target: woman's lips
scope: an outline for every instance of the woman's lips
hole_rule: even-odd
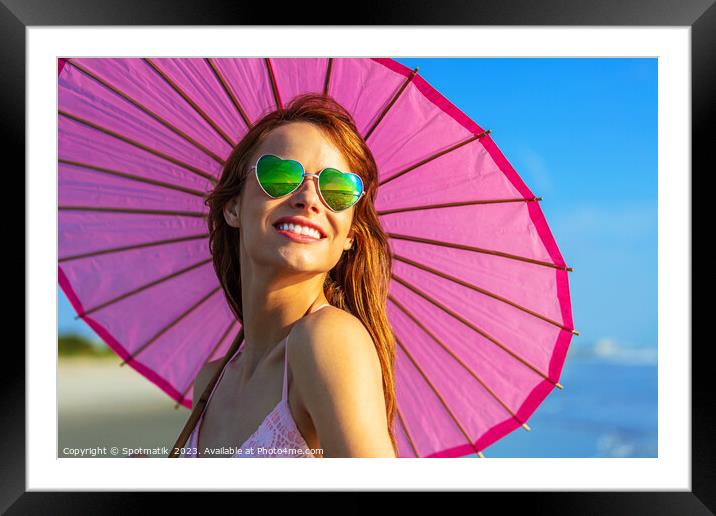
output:
[[[319,242],[322,238],[318,239],[307,235],[302,235],[285,230],[280,230],[282,229],[275,228],[278,233],[294,241],[302,243],[314,243]]]

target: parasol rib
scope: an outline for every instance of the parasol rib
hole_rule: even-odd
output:
[[[206,357],[201,363],[200,367],[195,372],[192,380],[182,393],[180,398],[178,402],[174,405],[175,410],[179,408],[186,395],[194,384],[197,376],[199,372],[204,367],[205,367],[211,357],[236,325],[239,321],[233,320],[229,325],[223,334],[212,348]]]
[[[109,90],[113,92],[151,117],[176,134],[219,163],[223,166],[225,162],[222,158],[202,144],[168,121],[160,116],[150,109],[139,102],[128,94],[99,76],[98,74],[89,70],[71,59],[66,60],[76,68],[89,77]]]
[[[218,286],[207,294],[170,323],[164,327],[158,332],[148,341],[122,361],[119,365],[123,366],[131,360],[135,360],[137,356],[141,353],[157,340],[162,335],[173,327],[207,300],[222,288]]]
[[[119,301],[126,299],[147,289],[153,287],[190,271],[204,265],[213,259],[209,258],[170,274],[140,286],[134,289],[93,307],[76,316],[75,315],[75,320],[84,317]]]
[[[517,416],[517,414],[479,377],[475,371],[466,364],[439,338],[430,330],[409,310],[400,303],[392,296],[388,294],[388,299],[404,313],[434,341],[456,360],[471,376],[476,379],[488,393],[516,420],[520,423],[523,428],[530,430],[529,426]]]
[[[59,159],[58,162],[62,164],[70,165],[84,169],[103,173],[131,180],[141,182],[190,194],[191,195],[204,198],[206,194],[201,191],[157,180],[150,179],[119,171],[89,164],[81,162],[63,159]]]
[[[160,151],[149,147],[137,141],[94,123],[75,115],[62,110],[58,110],[58,114],[101,132],[147,152],[172,163],[211,181],[212,183],[216,184],[217,180],[215,176],[211,174]]]
[[[324,82],[323,93],[323,94],[327,96],[330,83],[331,73],[332,72],[333,58],[328,58],[328,60],[325,78]]]
[[[416,67],[412,72],[405,80],[397,92],[393,96],[390,102],[383,110],[379,116],[367,132],[363,138],[366,142],[368,140],[376,128],[386,115],[418,72],[419,68],[420,67]]]
[[[140,209],[108,207],[84,206],[59,206],[57,210],[64,211],[87,211],[104,212],[117,213],[138,214],[161,215],[182,216],[189,217],[206,218],[207,213],[203,212],[182,211],[162,210]]]
[[[469,205],[485,205],[506,203],[519,202],[537,202],[542,200],[541,196],[532,198],[519,198],[505,199],[483,200],[462,201],[446,203],[400,208],[377,211],[378,216],[411,211],[419,211],[431,209],[466,206]]]
[[[227,133],[223,131],[215,121],[202,110],[200,106],[169,77],[160,67],[148,58],[142,58],[144,62],[148,64],[175,92],[201,116],[232,149],[236,144],[232,140]]]
[[[439,151],[427,157],[415,164],[408,167],[409,168],[404,169],[390,177],[379,182],[379,187],[423,165],[455,150],[463,146],[479,139],[491,133],[491,129],[488,129],[450,147],[441,151]]]
[[[563,324],[553,320],[545,316],[520,305],[508,299],[493,293],[487,290],[471,284],[458,278],[399,255],[393,254],[393,258],[435,275],[443,278],[463,286],[507,304],[557,327],[567,331],[573,332],[574,328],[566,328]]]
[[[270,58],[263,58],[266,65],[267,71],[270,81],[275,103],[277,109],[281,109],[283,107],[281,99],[275,77]]]
[[[502,252],[480,248],[472,246],[433,240],[419,237],[411,236],[387,232],[387,236],[390,238],[446,247],[492,255],[526,262],[549,267],[570,272],[574,269],[570,267],[565,267],[548,262]]]
[[[216,65],[211,58],[207,58],[206,60],[223,89],[241,117],[247,128],[251,128],[252,126],[247,114],[242,107],[238,99],[233,92],[233,91],[229,86],[220,70]]]
[[[208,238],[209,233],[202,233],[204,234],[193,235],[171,239],[160,240],[118,247],[103,249],[85,253],[63,257],[58,259],[59,263],[67,262],[73,260],[91,257],[105,254],[109,254],[143,248],[176,243],[193,240]]]
[[[396,404],[396,409],[399,420],[403,428],[408,439],[410,445],[416,458],[419,458],[420,456],[417,450],[413,439],[405,422],[401,412],[398,406]]]
[[[395,340],[396,342],[408,357],[414,366],[418,371],[431,389],[435,394],[454,422],[464,436],[468,443],[472,446],[476,453],[480,453],[476,446],[462,425],[453,413],[445,400],[427,376],[409,351],[405,348],[396,335]]]
[[[425,299],[473,330],[502,349],[511,356],[523,364],[543,378],[553,384],[557,383],[525,359],[520,356],[489,334],[441,303],[411,284],[392,273],[391,277],[404,286]]]

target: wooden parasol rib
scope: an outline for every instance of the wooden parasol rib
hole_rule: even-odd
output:
[[[399,208],[376,211],[379,216],[412,211],[420,211],[424,210],[464,206],[471,205],[484,205],[508,203],[519,202],[534,202],[541,201],[542,197],[536,197],[532,198],[520,198],[504,199],[480,200],[462,201],[427,205]]]
[[[175,92],[201,116],[232,149],[235,145],[235,143],[224,130],[220,128],[218,124],[210,117],[201,108],[186,92],[181,89],[178,84],[171,79],[158,65],[148,58],[142,58],[144,62],[151,67]]]
[[[222,286],[217,286],[179,316],[167,325],[165,326],[148,341],[140,347],[118,365],[123,366],[130,361],[134,359],[158,339],[162,335],[172,328],[202,304],[207,301],[210,297],[220,290]]]
[[[244,338],[244,330],[242,326],[237,335],[228,351],[222,359],[213,377],[206,386],[199,399],[193,406],[190,416],[170,452],[168,458],[179,458],[181,447],[185,444],[191,433],[194,429],[207,405],[208,399],[216,384],[223,369]]]
[[[404,313],[434,341],[440,346],[462,366],[471,376],[477,380],[480,384],[514,419],[518,421],[525,430],[531,430],[529,426],[517,416],[517,414],[479,377],[475,371],[466,364],[439,338],[420,321],[412,312],[399,302],[391,295],[388,295],[388,299]]]
[[[323,94],[327,96],[329,88],[333,62],[333,58],[328,58],[326,73],[324,81]]]
[[[414,441],[410,432],[405,422],[399,407],[396,404],[396,410],[399,420],[408,439],[410,445],[416,458],[419,458],[420,456],[416,448]]]
[[[171,239],[160,240],[118,247],[104,249],[63,257],[58,259],[59,263],[67,262],[73,260],[91,257],[105,254],[109,254],[143,248],[164,245],[205,238],[208,238],[209,234],[204,232],[203,234],[193,235]]]
[[[373,133],[376,128],[386,115],[401,95],[411,81],[413,80],[419,69],[417,66],[407,78],[404,81],[399,90],[395,93],[390,101],[369,129],[363,138],[366,142]]]
[[[99,76],[97,73],[93,72],[71,59],[66,59],[70,64],[95,81],[133,105],[194,146],[205,154],[224,166],[225,162],[222,158],[202,144],[168,121],[132,97],[128,94]]]
[[[76,316],[75,315],[75,320],[79,319],[119,301],[126,299],[147,289],[153,287],[178,276],[186,273],[210,262],[212,258],[203,260],[180,270],[152,281],[134,289],[84,311]]]
[[[202,212],[183,211],[163,210],[141,209],[108,207],[86,206],[59,206],[57,210],[64,211],[86,211],[103,212],[116,213],[137,214],[160,215],[180,216],[202,218],[206,218],[208,213]]]
[[[517,354],[499,341],[454,311],[411,284],[396,275],[392,273],[391,277],[402,285],[425,299],[465,325],[499,347],[511,356],[526,366],[544,379],[555,385],[557,383],[531,363]]]
[[[434,240],[418,237],[387,232],[387,236],[390,238],[446,247],[493,255],[549,267],[570,272],[574,270],[570,267],[564,267],[552,263],[512,254],[465,245]]]
[[[135,181],[162,187],[185,193],[199,197],[204,198],[206,194],[200,191],[177,185],[134,175],[128,173],[89,164],[81,162],[63,159],[58,159],[59,163],[73,166],[85,170],[99,172]]]
[[[561,323],[520,305],[508,299],[493,293],[487,290],[471,284],[458,278],[407,258],[396,254],[392,254],[393,258],[430,273],[448,280],[485,295],[512,306],[520,310],[559,328],[574,333],[575,329],[566,327]]]
[[[220,70],[216,65],[211,58],[207,58],[206,60],[223,89],[241,117],[246,126],[250,129],[252,126],[248,116],[242,107],[239,101],[228,84]]]
[[[476,453],[480,453],[475,444],[462,425],[456,417],[445,400],[417,362],[409,351],[405,347],[397,336],[395,336],[395,341],[409,358],[413,365],[418,371],[428,385],[438,398],[443,406],[446,410],[469,444],[472,446]]]
[[[450,147],[441,151],[436,152],[424,159],[379,182],[379,187],[425,164],[466,145],[483,137],[491,133],[490,128],[478,134],[474,135],[463,141],[453,145]]]
[[[269,78],[277,110],[283,107],[281,99],[275,77],[270,58],[264,58],[264,60]]]
[[[198,175],[216,184],[218,179],[213,175],[167,154],[152,148],[128,137],[70,113],[62,110],[58,110],[58,114],[101,132],[147,152]]]
[[[239,321],[233,320],[229,325],[221,337],[220,337],[202,362],[198,369],[194,372],[193,378],[189,384],[181,394],[179,401],[174,406],[175,410],[180,407],[187,394],[194,384],[197,376],[203,367],[204,368],[218,348],[238,322]]]

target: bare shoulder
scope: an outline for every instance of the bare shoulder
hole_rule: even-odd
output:
[[[381,368],[379,358],[371,336],[367,329],[357,317],[341,309],[330,306],[301,319],[292,333],[290,346],[294,347],[289,357],[299,383],[310,384],[309,389],[314,389],[321,384],[325,387],[331,387],[334,393],[337,386],[351,384],[354,379],[359,378],[375,385],[381,385]]]
[[[330,306],[301,319],[292,333],[293,344],[302,348],[300,355],[304,356],[308,354],[314,358],[338,358],[350,351],[352,355],[375,355],[377,360],[374,344],[370,334],[360,319],[350,313],[336,307]]]
[[[221,359],[217,359],[217,360],[206,363],[199,371],[194,381],[193,394],[193,406],[197,402],[205,389],[221,365]]]
[[[325,308],[302,319],[289,343],[289,363],[292,370],[299,399],[312,421],[325,457],[395,457],[389,437],[380,359],[371,335],[360,319],[338,308]]]

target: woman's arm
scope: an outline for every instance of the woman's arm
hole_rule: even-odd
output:
[[[291,353],[292,375],[301,400],[311,418],[319,438],[324,457],[395,457],[388,431],[380,362],[370,335],[359,319],[344,311],[336,309],[327,309],[319,311],[314,318],[307,318],[305,324],[301,324],[291,336]]]

